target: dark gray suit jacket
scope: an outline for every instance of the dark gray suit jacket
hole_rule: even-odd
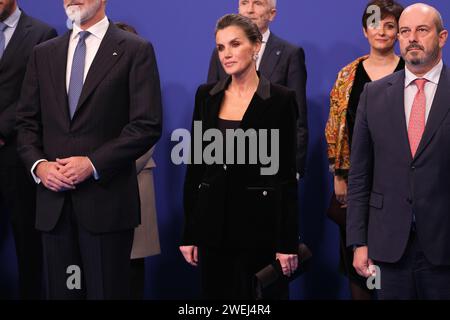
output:
[[[302,177],[305,173],[305,169],[308,141],[307,107],[306,100],[306,91],[307,73],[305,63],[305,56],[304,51],[301,47],[297,47],[271,33],[266,46],[260,65],[259,72],[272,83],[287,87],[296,92],[298,108],[297,135],[297,152],[296,156],[297,166],[297,170]],[[208,75],[207,83],[215,83],[222,79],[226,78],[227,76],[219,60],[216,48],[211,57]]]
[[[135,161],[157,142],[161,134],[162,124],[161,96],[159,78],[153,46],[143,39],[131,33],[119,29],[111,22],[109,27],[87,75],[77,108],[72,120],[70,119],[66,89],[66,67],[69,41],[71,32],[36,47],[29,62],[17,114],[18,138],[18,151],[29,171],[38,159],[46,159],[50,161],[71,156],[88,156],[100,175],[100,180],[89,179],[78,186],[76,190],[70,192],[74,211],[82,225],[88,230],[94,233],[99,233],[130,229],[138,225],[140,218],[139,200]],[[44,231],[53,230],[61,213],[65,199],[65,193],[56,193],[46,189],[42,184],[37,187],[37,228]]]
[[[399,261],[405,251],[409,238],[414,212],[418,239],[426,257],[433,265],[450,265],[450,102],[450,70],[444,67],[422,139],[414,158],[411,154],[408,138],[404,107],[404,91],[405,71],[400,71],[383,79],[367,84],[360,100],[353,138],[349,178],[347,224],[347,245],[367,244],[369,249],[369,257],[376,261],[392,263]]]
[[[0,62],[0,138],[6,142],[5,146],[0,148],[0,166],[17,166],[22,165],[16,151],[16,133],[14,129],[15,125],[16,109],[28,61],[34,47],[38,44],[57,36],[56,31],[46,24],[27,15],[22,11],[21,16],[13,35],[8,45]]]

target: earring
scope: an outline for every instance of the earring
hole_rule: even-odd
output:
[[[259,56],[257,53],[253,55],[253,60],[256,61],[258,60]]]

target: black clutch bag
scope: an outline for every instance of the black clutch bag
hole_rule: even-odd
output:
[[[305,243],[300,243],[298,247],[298,268],[289,278],[283,274],[280,262],[276,260],[255,274],[253,283],[254,293],[254,297],[257,301],[265,298],[265,292],[269,291],[273,292],[274,288],[283,288],[285,285],[294,280],[307,271],[308,271],[311,263],[312,253]]]

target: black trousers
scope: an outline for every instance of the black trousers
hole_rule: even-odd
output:
[[[201,278],[202,298],[209,300],[251,300],[255,299],[255,294],[253,284],[254,275],[259,271],[274,261],[275,257],[275,253],[271,250],[256,250],[228,249],[208,247],[201,247],[199,250],[199,259]],[[264,297],[264,299],[272,300],[289,299],[288,283],[281,288],[274,288],[273,292],[268,292]]]
[[[117,232],[100,234],[94,234],[86,230],[79,222],[73,208],[69,193],[65,201],[62,214],[55,229],[50,232],[42,232],[44,250],[45,272],[47,283],[47,299],[62,299],[66,300],[85,299],[93,300],[114,299],[130,299],[130,258],[134,229]],[[79,278],[82,287],[77,287],[76,268],[82,271]]]
[[[35,300],[43,298],[42,253],[42,246],[40,234],[35,228],[35,211],[36,187],[30,173],[23,167],[0,167],[0,213],[5,216],[2,217],[3,224],[1,232],[2,236],[6,234],[5,229],[7,221],[11,223],[12,227],[16,250],[19,279],[19,298],[26,300]]]
[[[399,262],[390,264],[379,262],[375,263],[380,267],[381,277],[381,289],[377,291],[379,300],[450,300],[450,266],[434,266],[427,260],[420,246],[419,240],[413,231],[411,234],[407,248],[403,256]]]

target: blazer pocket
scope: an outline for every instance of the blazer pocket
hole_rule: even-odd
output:
[[[371,192],[370,196],[369,205],[377,209],[382,209],[383,207],[383,195],[378,193],[372,192]]]

